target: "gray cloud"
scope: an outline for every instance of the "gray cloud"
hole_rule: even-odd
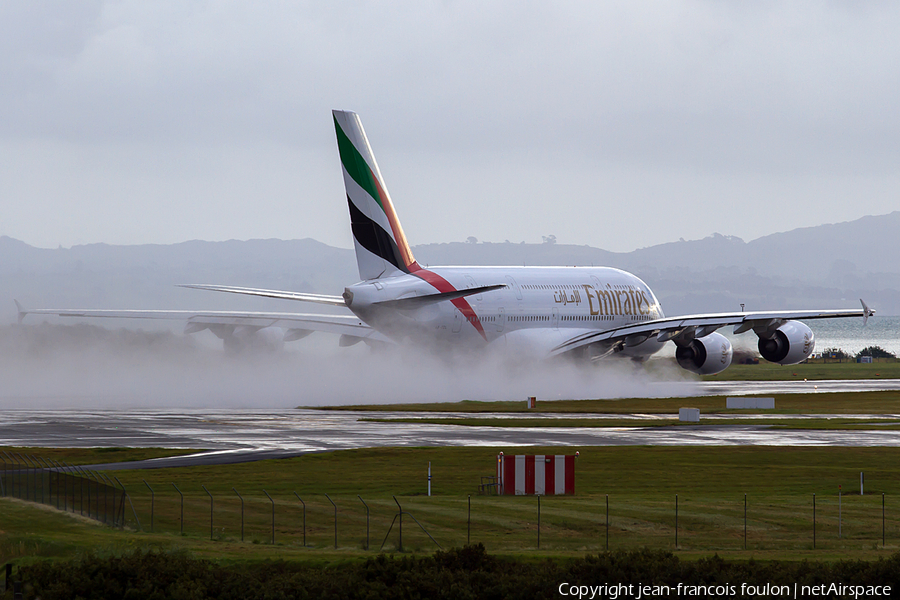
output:
[[[469,235],[488,240],[539,240],[541,235],[622,250],[716,231],[748,238],[800,226],[849,219],[896,209],[900,81],[895,33],[900,25],[900,7],[892,3],[720,3],[701,1],[642,5],[629,2],[495,3],[454,2],[336,3],[147,2],[125,1],[8,3],[0,8],[0,193],[4,200],[0,232],[36,244],[173,242],[191,238],[312,237],[347,247],[349,237],[329,110],[342,107],[360,112],[413,242],[461,240]]]

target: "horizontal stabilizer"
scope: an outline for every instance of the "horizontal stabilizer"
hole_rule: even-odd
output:
[[[346,306],[344,299],[340,296],[334,296],[262,289],[237,287],[218,285],[192,284],[179,284],[178,287],[240,294],[281,299],[300,301],[339,306]]]
[[[487,292],[508,287],[506,283],[491,285],[452,291],[448,292],[385,301],[374,303],[380,306],[406,310],[413,309],[443,301],[448,301],[468,296]]]

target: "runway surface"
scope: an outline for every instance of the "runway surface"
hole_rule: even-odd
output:
[[[701,395],[751,395],[805,393],[856,392],[885,391],[900,390],[900,379],[872,379],[870,380],[834,380],[818,381],[814,380],[782,381],[705,381],[694,385],[699,387]]]
[[[764,425],[717,425],[715,416],[704,416],[704,425],[669,427],[644,427],[641,421],[660,417],[647,415],[631,415],[636,425],[629,427],[522,428],[478,427],[408,423],[382,423],[359,421],[365,418],[419,417],[426,418],[465,416],[460,413],[416,413],[358,412],[299,409],[148,409],[140,410],[6,410],[0,428],[0,446],[67,447],[151,447],[204,449],[201,454],[129,463],[127,468],[152,468],[207,464],[225,464],[343,449],[392,446],[491,446],[500,449],[519,446],[562,446],[567,447],[615,445],[672,445],[873,446],[900,446],[900,431],[858,430],[777,430]],[[801,392],[816,384],[819,392],[900,389],[899,380],[868,382],[759,382],[717,382],[705,385],[708,394],[752,394]],[[482,418],[518,418],[539,416],[596,419],[598,415],[544,415],[540,413],[514,414],[478,414]],[[859,415],[876,421],[885,415]],[[124,468],[105,464],[96,468]],[[804,416],[790,415],[781,418],[796,419]],[[619,420],[630,416],[614,415]]]

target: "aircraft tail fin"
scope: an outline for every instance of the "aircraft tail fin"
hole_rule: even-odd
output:
[[[365,280],[388,277],[414,272],[420,269],[413,256],[357,113],[335,110],[333,114],[350,214],[352,230],[360,277]]]

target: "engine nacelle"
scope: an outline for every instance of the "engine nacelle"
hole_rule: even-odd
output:
[[[723,335],[714,332],[704,337],[693,339],[688,345],[678,346],[676,350],[676,359],[681,368],[703,375],[716,374],[726,369],[731,364],[733,353],[732,345]]]
[[[796,321],[788,321],[775,330],[771,337],[767,338],[760,337],[758,347],[761,356],[768,361],[783,365],[796,364],[805,360],[814,352],[815,342],[814,335],[811,329],[803,323]]]

